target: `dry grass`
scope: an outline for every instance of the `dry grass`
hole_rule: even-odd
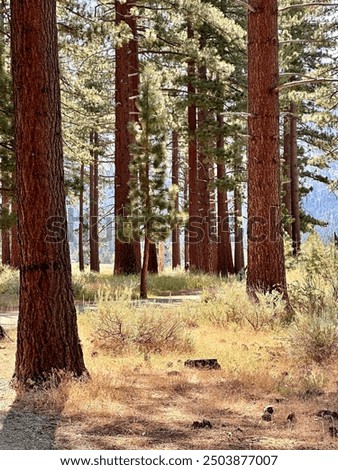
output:
[[[328,429],[332,423],[315,417],[320,409],[338,410],[336,375],[338,360],[334,353],[323,365],[297,363],[288,353],[284,342],[285,328],[277,324],[272,328],[253,329],[249,323],[237,324],[232,322],[223,327],[213,325],[208,319],[209,303],[202,302],[158,308],[155,312],[176,315],[178,310],[189,312],[194,308],[195,319],[187,326],[194,344],[194,350],[184,353],[174,350],[160,354],[132,351],[115,353],[93,347],[93,312],[79,316],[79,325],[87,367],[92,378],[87,382],[65,382],[62,387],[21,397],[21,408],[39,410],[43,415],[60,416],[53,439],[55,448],[65,449],[336,449],[338,441],[330,436]],[[9,381],[14,364],[14,343],[5,340],[0,347],[0,377]],[[187,358],[217,358],[222,368],[214,371],[186,369],[183,364]],[[275,410],[271,424],[262,420],[263,408],[271,403]],[[208,419],[213,425],[212,429],[193,429],[192,422]],[[296,414],[297,421],[291,428],[286,417],[292,412]],[[6,400],[14,400],[13,392],[7,392]]]

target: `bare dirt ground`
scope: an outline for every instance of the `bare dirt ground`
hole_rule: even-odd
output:
[[[17,395],[9,385],[14,367],[15,343],[8,338],[0,341],[0,449],[14,450],[19,449],[198,449],[230,449],[241,450],[264,449],[338,449],[338,437],[328,428],[338,426],[337,416],[325,418],[317,416],[319,410],[327,409],[338,411],[338,396],[334,379],[324,390],[302,397],[289,397],[272,394],[253,383],[251,389],[221,370],[196,370],[184,368],[182,363],[177,361],[157,369],[142,367],[118,369],[114,376],[115,363],[112,359],[110,376],[103,380],[95,368],[96,358],[89,355],[86,359],[92,378],[90,382],[66,386],[61,390],[53,390]],[[263,409],[270,404],[274,409],[271,421],[262,420]],[[8,336],[15,340],[15,329],[8,328]],[[100,380],[100,388],[95,388],[95,380]],[[295,413],[295,419],[287,419],[291,413]]]

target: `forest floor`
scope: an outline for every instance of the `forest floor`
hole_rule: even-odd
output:
[[[80,319],[80,329],[86,362],[91,378],[88,382],[66,382],[62,387],[18,394],[9,386],[14,367],[16,330],[14,326],[7,329],[8,337],[0,342],[0,449],[207,449],[231,449],[242,450],[265,449],[338,449],[338,438],[328,428],[338,426],[337,415],[326,418],[317,415],[320,410],[338,411],[337,374],[338,357],[334,357],[323,367],[306,371],[303,365],[290,362],[279,348],[279,332],[251,331],[247,328],[229,327],[220,333],[220,328],[199,329],[195,334],[196,346],[193,352],[177,352],[148,357],[145,353],[134,356],[120,356],[95,350],[88,336],[88,326]],[[192,357],[217,357],[222,367],[220,370],[198,370],[184,367],[184,361]],[[306,373],[315,383],[292,390],[293,384],[299,384]],[[262,420],[264,408],[270,404],[274,410],[271,421]],[[177,310],[177,305],[162,304],[167,308]],[[190,309],[196,308],[192,302],[187,300]],[[327,379],[321,380],[323,374]],[[293,413],[294,417],[287,419]]]

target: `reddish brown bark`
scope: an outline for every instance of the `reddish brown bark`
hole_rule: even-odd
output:
[[[284,133],[283,140],[284,174],[284,181],[283,185],[284,193],[284,203],[287,217],[292,218],[291,189],[291,179],[290,156],[291,147],[290,134],[290,116],[286,115],[284,118]],[[292,227],[291,223],[285,223],[285,229],[292,240]]]
[[[234,273],[233,260],[231,244],[231,239],[229,219],[228,200],[228,195],[226,190],[220,189],[218,186],[217,197],[218,229],[218,242],[217,259],[218,257],[217,271],[220,275],[225,276]],[[224,149],[224,136],[222,132],[223,124],[223,116],[218,114],[217,119],[220,130],[217,140],[217,147],[220,151]],[[225,177],[225,167],[224,163],[217,163],[217,178],[220,182]]]
[[[290,112],[290,165],[291,187],[291,208],[293,221],[292,226],[293,256],[298,256],[300,252],[301,237],[300,222],[299,195],[299,184],[297,150],[297,107],[295,103],[291,101]]]
[[[65,370],[79,377],[86,372],[77,328],[76,313],[72,289],[71,268],[67,231],[62,149],[59,75],[55,0],[37,0],[21,1],[11,0],[12,69],[14,98],[18,219],[18,229],[20,241],[20,291],[15,380],[26,386],[44,381],[57,370]]]
[[[188,144],[189,184],[189,213],[188,232],[189,254],[189,262],[190,268],[194,269],[199,267],[199,253],[198,244],[200,240],[199,234],[196,230],[196,226],[199,222],[198,217],[198,166],[197,143],[196,137],[197,117],[197,110],[195,102],[195,97],[196,91],[195,87],[196,73],[194,61],[188,61],[188,97],[189,101],[188,108],[188,124],[189,140]],[[192,39],[194,34],[191,24],[188,22],[188,38]]]
[[[154,243],[150,243],[149,248],[148,270],[148,272],[154,274],[158,274],[159,270],[158,265],[158,260],[156,244]]]
[[[277,289],[286,295],[286,281],[281,219],[280,188],[279,124],[279,104],[277,87],[279,83],[278,52],[278,0],[252,0],[249,3],[253,10],[248,12],[248,128],[250,137],[248,143],[248,263],[247,284],[248,292],[254,294],[255,290],[260,289],[265,292]]]
[[[240,190],[237,186],[234,191],[234,228],[235,236],[234,255],[235,261],[234,266],[234,270],[235,274],[240,274],[241,272],[244,276],[244,248],[243,239],[242,216],[242,200]]]
[[[129,204],[129,181],[131,177],[129,167],[131,159],[130,151],[131,135],[128,130],[129,122],[137,118],[136,102],[135,98],[138,94],[138,68],[136,22],[129,12],[134,3],[129,0],[123,3],[117,0],[115,1],[116,21],[117,26],[123,22],[130,26],[135,38],[128,43],[124,43],[121,47],[116,48],[115,89],[116,114],[115,131],[115,259],[114,270],[115,274],[133,274],[138,272],[140,268],[140,251],[139,242],[127,240],[123,234],[123,225],[124,219],[127,215],[127,208]]]
[[[178,135],[177,131],[173,131],[172,136],[172,184],[178,187],[179,185],[179,158],[178,139]],[[181,265],[180,246],[180,231],[179,226],[175,226],[172,232],[172,268],[174,269]],[[178,211],[179,209],[179,197],[177,192],[175,199],[175,210]]]
[[[9,265],[10,263],[10,237],[9,230],[4,228],[1,231],[1,261],[3,265]],[[8,198],[7,193],[6,191],[2,191],[2,206],[7,208],[8,204]]]
[[[91,151],[90,174],[90,191],[89,198],[90,196],[89,213],[89,230],[90,264],[90,270],[96,272],[100,272],[99,251],[99,197],[98,158],[98,133],[95,131],[91,131],[90,135]]]
[[[84,221],[84,164],[82,161],[80,169],[80,180],[79,203],[79,225],[78,229],[79,261],[79,270],[84,272],[84,247],[83,243]]]

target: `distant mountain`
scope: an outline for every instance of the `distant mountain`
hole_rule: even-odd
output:
[[[330,192],[326,185],[322,183],[311,181],[310,183],[314,190],[306,196],[303,201],[303,206],[306,212],[312,216],[328,223],[328,227],[316,227],[316,230],[325,242],[332,238],[334,232],[338,233],[338,193]],[[326,173],[330,178],[330,179],[338,181],[338,162],[331,165],[331,168]]]

